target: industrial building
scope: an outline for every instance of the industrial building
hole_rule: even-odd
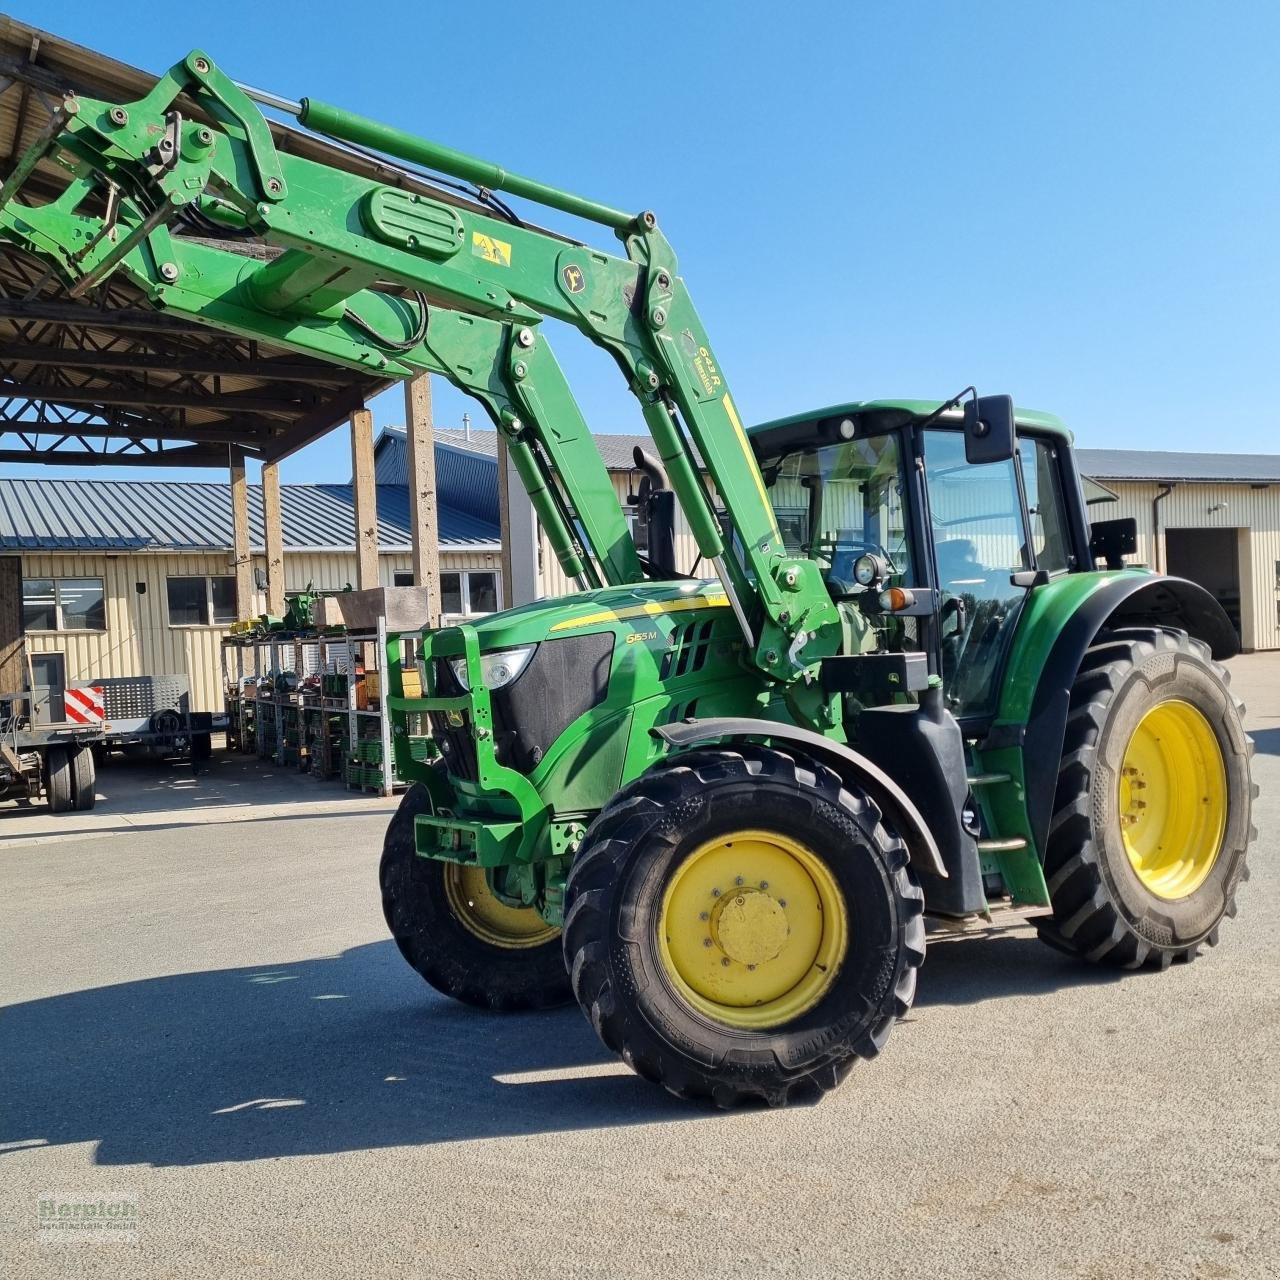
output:
[[[229,484],[140,481],[0,480],[0,601],[8,644],[20,599],[22,639],[37,683],[56,686],[107,677],[153,674],[187,675],[191,683],[192,710],[222,710],[220,641],[237,617],[267,611],[262,488],[249,485],[249,545],[255,585],[248,610],[237,611]],[[284,590],[339,589],[358,582],[351,484],[280,486]],[[446,618],[502,607],[498,524],[443,506],[437,510],[442,594]],[[378,486],[378,577],[383,586],[413,583],[407,487]]]
[[[1116,506],[1094,506],[1095,519],[1118,515],[1134,517],[1138,530],[1138,553],[1132,560],[1203,584],[1222,604],[1239,633],[1245,651],[1280,649],[1280,456],[1101,449],[1079,449],[1079,469],[1116,493]]]
[[[213,483],[11,479],[0,482],[0,587],[21,581],[22,636],[38,682],[57,686],[110,675],[185,674],[191,682],[193,710],[221,710],[220,641],[236,618],[230,485]],[[1138,527],[1138,554],[1131,559],[1202,583],[1221,601],[1247,650],[1280,648],[1280,458],[1263,455],[1216,455],[1081,449],[1081,467],[1100,487],[1091,489],[1095,518],[1134,517]],[[527,599],[572,590],[544,538],[519,536],[523,508],[518,488],[511,491],[511,573],[533,578],[532,591],[504,582],[496,434],[491,430],[437,430],[435,452],[442,617],[449,622]],[[358,580],[351,484],[281,485],[284,590],[340,589]],[[405,428],[383,430],[375,446],[379,580],[387,586],[413,583]],[[649,439],[635,434],[597,437],[620,499],[625,500],[638,481],[631,450]],[[259,585],[266,572],[261,488],[249,485],[250,556]],[[697,547],[678,514],[677,561],[686,572],[697,565]],[[249,613],[267,610],[265,590],[256,585]]]

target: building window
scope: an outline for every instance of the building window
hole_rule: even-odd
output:
[[[102,631],[106,629],[104,584],[102,578],[43,578],[23,580],[22,596],[23,624],[25,631],[55,631],[88,630]]]
[[[215,625],[229,625],[237,620],[236,599],[236,584],[234,576],[214,576],[209,579],[212,620]]]
[[[169,626],[228,625],[236,620],[235,576],[199,576],[168,577],[166,585]]]
[[[494,612],[500,607],[497,571],[474,571],[440,573],[441,597],[441,613],[445,616],[476,616]]]
[[[809,521],[808,511],[804,508],[792,507],[775,507],[774,512],[785,550],[793,554],[800,554],[807,546],[809,539],[808,529]]]
[[[415,584],[413,571],[395,571],[393,574],[393,586],[398,587],[413,587]]]

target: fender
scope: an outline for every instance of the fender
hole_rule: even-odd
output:
[[[883,769],[846,745],[797,726],[747,717],[708,717],[654,728],[653,732],[671,747],[682,749],[726,739],[768,739],[802,749],[802,753],[829,766],[846,779],[855,779],[864,784],[906,842],[913,866],[944,878],[948,875],[936,842],[919,811],[904,791]]]
[[[1021,624],[1010,659],[998,721],[982,746],[984,750],[1013,744],[1008,737],[1024,724],[1020,742],[1025,786],[1025,802],[1035,846],[1043,859],[1050,822],[1072,686],[1085,653],[1106,626],[1173,626],[1208,644],[1215,659],[1221,660],[1239,653],[1238,637],[1220,604],[1206,589],[1188,580],[1140,571],[1124,571],[1113,574],[1068,575],[1058,582],[1076,587],[1064,601],[1073,610],[1059,626],[1046,651],[1038,640],[1033,619],[1025,634]],[[1050,624],[1056,610],[1037,610]],[[1076,593],[1093,586],[1082,598]],[[1093,583],[1080,583],[1081,578],[1095,579]],[[1033,689],[1027,704],[1026,690]]]

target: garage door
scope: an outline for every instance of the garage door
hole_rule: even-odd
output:
[[[1241,530],[1234,528],[1170,528],[1165,531],[1167,573],[1185,578],[1204,586],[1221,603],[1238,635],[1241,635],[1241,604],[1238,541]]]

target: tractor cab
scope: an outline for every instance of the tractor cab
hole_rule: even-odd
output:
[[[758,426],[749,434],[782,535],[791,553],[814,560],[845,621],[846,652],[918,654],[929,674],[941,678],[947,708],[961,720],[976,724],[994,713],[1004,661],[1028,591],[1060,574],[1092,568],[1086,512],[1065,426],[1051,415],[1018,411],[1002,447],[987,435],[976,437],[985,461],[969,462],[975,434],[959,407],[939,413],[939,404],[915,401],[871,401],[845,405]]]

